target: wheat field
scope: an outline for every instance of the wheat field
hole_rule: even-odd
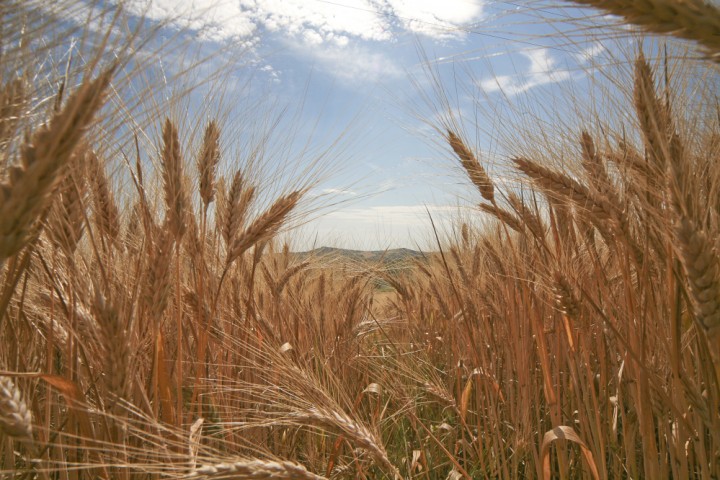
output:
[[[38,66],[38,58],[56,54],[62,43],[35,48],[31,38],[65,29],[13,1],[0,3],[0,467],[0,478],[47,479],[173,479],[191,478],[280,479],[641,478],[720,479],[720,112],[717,101],[720,9],[700,0],[581,0],[576,3],[617,15],[641,30],[685,42],[687,58],[674,57],[676,80],[668,81],[668,65],[640,49],[626,60],[629,88],[615,101],[629,116],[620,129],[582,127],[562,134],[563,163],[555,156],[556,146],[536,144],[513,153],[507,162],[517,189],[497,181],[469,142],[467,131],[449,116],[435,124],[450,162],[462,168],[480,200],[475,215],[486,220],[480,227],[458,222],[454,238],[397,269],[369,261],[340,266],[324,257],[296,254],[284,239],[288,225],[301,220],[313,179],[301,178],[269,198],[265,181],[251,163],[228,172],[221,168],[229,128],[220,117],[190,125],[173,118],[173,105],[119,102],[144,69],[139,54],[153,32],[129,28],[121,14],[108,10],[101,35],[78,31],[88,55],[83,62]],[[682,69],[701,72],[684,84]]]

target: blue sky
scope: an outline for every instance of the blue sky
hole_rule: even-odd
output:
[[[557,2],[492,2],[480,0],[130,0],[129,11],[152,22],[168,22],[161,35],[178,42],[192,39],[193,48],[204,53],[219,51],[195,77],[232,59],[236,66],[225,79],[222,104],[231,118],[247,119],[247,115],[287,106],[295,140],[281,153],[290,161],[309,137],[312,145],[331,142],[340,135],[344,135],[331,159],[333,173],[311,192],[326,208],[314,213],[299,232],[299,247],[329,245],[361,249],[432,248],[429,212],[440,227],[445,229],[457,215],[477,220],[471,206],[480,199],[467,185],[447,148],[432,127],[450,111],[463,120],[465,138],[482,153],[482,159],[502,183],[504,159],[512,145],[497,139],[512,131],[505,122],[514,118],[520,121],[551,120],[563,107],[547,100],[572,93],[581,96],[594,69],[613,58],[608,33],[588,26],[613,20]],[[427,68],[433,69],[444,88],[447,104],[440,102]],[[179,68],[170,56],[161,67],[162,72]],[[197,89],[195,104],[216,86]],[[536,104],[551,105],[543,111]]]

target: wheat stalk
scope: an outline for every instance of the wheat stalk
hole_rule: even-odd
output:
[[[535,212],[531,211],[527,205],[512,191],[508,196],[508,201],[518,215],[536,238],[541,239],[545,237],[545,226],[541,218]]]

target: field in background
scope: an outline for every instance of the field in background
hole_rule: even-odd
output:
[[[274,478],[698,478],[720,478],[720,266],[718,259],[720,200],[720,112],[717,101],[720,11],[699,1],[577,1],[601,8],[654,33],[668,33],[692,42],[692,54],[668,57],[664,49],[651,48],[627,59],[627,89],[605,103],[617,106],[621,124],[602,118],[559,132],[530,132],[524,137],[560,139],[510,154],[514,185],[493,180],[451,112],[442,112],[435,127],[481,199],[477,212],[490,220],[478,228],[458,223],[453,241],[441,242],[435,252],[296,251],[277,240],[285,225],[299,219],[313,180],[300,179],[269,199],[258,170],[251,164],[223,176],[218,171],[226,131],[219,120],[190,126],[175,121],[166,105],[147,106],[148,120],[118,105],[117,93],[142,71],[135,43],[145,41],[140,32],[118,41],[123,19],[108,11],[103,34],[86,34],[88,54],[82,66],[40,72],[36,59],[59,46],[36,47],[33,37],[61,27],[14,4],[1,7],[0,152],[0,476],[49,479]],[[156,137],[141,125],[160,126]],[[273,147],[258,141],[254,153]]]

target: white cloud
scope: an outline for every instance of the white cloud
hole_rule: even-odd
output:
[[[573,56],[578,63],[583,64],[588,63],[592,61],[607,50],[603,45],[597,42],[579,52],[573,55]]]
[[[456,27],[479,21],[483,14],[482,1],[448,0],[441,2],[434,0],[338,0],[332,1],[310,0],[128,0],[127,5],[131,12],[138,15],[144,15],[153,20],[169,20],[178,26],[196,31],[201,39],[215,40],[236,39],[256,35],[259,27],[314,45],[326,42],[343,47],[352,39],[371,41],[385,41],[393,39],[397,32],[407,31],[434,38],[444,38],[464,35]]]
[[[170,21],[182,28],[187,28],[197,32],[200,39],[213,41],[232,40],[249,37],[255,34],[257,29],[256,25],[238,0],[193,0],[189,1],[167,0],[129,0],[125,5],[133,14],[142,15],[151,20],[164,21]]]
[[[483,6],[482,2],[471,2],[464,0],[451,0],[447,1],[429,0],[387,0],[393,16],[397,17],[403,28],[409,31],[431,37],[440,38],[460,35],[464,32],[456,30],[456,27],[478,21],[482,18]]]
[[[480,86],[488,93],[500,91],[509,96],[513,96],[525,92],[530,89],[538,86],[565,81],[571,78],[571,74],[567,70],[563,70],[558,67],[557,63],[550,55],[549,49],[545,48],[535,48],[537,49],[527,50],[520,53],[529,60],[530,64],[527,71],[513,75],[499,75],[492,78],[481,81]]]
[[[340,0],[336,2],[297,0],[240,0],[240,4],[249,11],[255,21],[264,25],[270,31],[281,31],[292,36],[304,36],[307,32],[311,32],[325,39],[338,35],[347,35],[366,40],[386,40],[390,38],[388,24],[368,0]]]
[[[344,47],[329,45],[321,49],[307,51],[320,65],[326,72],[347,83],[365,84],[400,78],[404,75],[404,71],[395,64],[387,55],[358,44],[351,44]]]

